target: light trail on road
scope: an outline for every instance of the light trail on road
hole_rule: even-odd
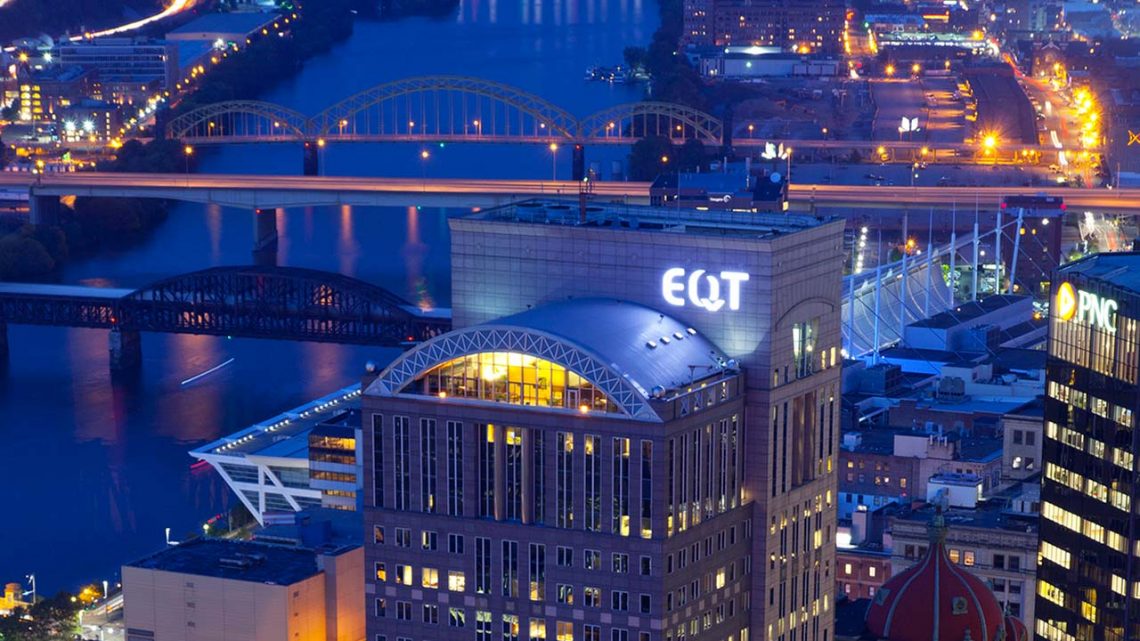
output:
[[[147,25],[175,15],[190,8],[194,5],[195,0],[173,0],[170,6],[159,13],[136,21],[101,31],[89,32],[68,38],[71,42],[75,42],[124,33],[138,29]],[[6,2],[12,0],[0,0],[0,8]]]

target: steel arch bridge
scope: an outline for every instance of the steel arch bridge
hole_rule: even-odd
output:
[[[37,285],[7,285],[0,289],[0,323],[82,327],[114,329],[123,332],[168,332],[288,340],[395,346],[426,340],[450,328],[450,319],[422,314],[405,300],[380,287],[342,275],[300,268],[251,266],[213,268],[170,278],[119,296],[109,296],[97,288],[61,288]]]
[[[545,99],[512,86],[478,78],[444,75],[408,78],[378,85],[342,100],[311,117],[272,103],[252,101],[227,101],[201,107],[172,119],[167,127],[168,136],[192,144],[216,144],[254,142],[340,141],[365,142],[473,142],[555,144],[629,144],[647,136],[665,136],[678,143],[693,139],[707,145],[720,145],[724,138],[724,123],[710,114],[681,105],[662,102],[638,102],[622,104],[579,118]]]

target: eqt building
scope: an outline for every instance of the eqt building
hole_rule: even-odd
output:
[[[454,329],[403,354],[364,385],[367,634],[371,641],[464,639],[590,641],[828,641],[833,638],[834,550],[840,399],[840,290],[843,220],[810,217],[527,202],[451,219]]]

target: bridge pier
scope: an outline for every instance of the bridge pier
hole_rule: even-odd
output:
[[[585,150],[584,145],[577,143],[573,145],[572,156],[572,181],[581,182],[586,176],[585,169],[586,165],[585,158]]]
[[[35,194],[34,189],[29,193],[29,203],[30,223],[37,227],[41,227],[54,226],[59,224],[59,218],[61,210],[61,204],[59,196],[44,196]]]
[[[109,343],[110,369],[114,372],[124,372],[136,369],[141,365],[141,337],[138,331],[124,331],[117,327],[113,327],[109,334]]]
[[[261,266],[275,266],[277,262],[278,238],[276,209],[265,209],[257,208],[254,213],[254,241],[252,249],[254,264]]]
[[[303,163],[302,167],[304,176],[316,176],[320,175],[320,150],[324,143],[323,140],[312,141],[307,139],[303,144]]]

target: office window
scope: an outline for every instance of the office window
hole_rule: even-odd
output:
[[[995,569],[1004,569],[1005,565],[1005,556],[1000,554],[993,554],[993,562],[992,564]]]
[[[394,470],[395,510],[408,510],[410,506],[410,464],[409,417],[398,416],[394,419]]]
[[[483,537],[476,537],[475,542],[475,592],[478,594],[491,594],[491,539]]]
[[[546,637],[546,624],[544,619],[538,618],[530,618],[528,622],[528,637],[529,641],[545,641]]]
[[[448,590],[455,592],[465,592],[465,573],[461,571],[453,571],[448,571]]]
[[[795,324],[792,329],[793,347],[793,358],[797,378],[805,377],[813,373],[814,363],[814,350],[816,338],[818,331],[818,318],[805,322]]]
[[[395,570],[395,574],[396,584],[401,585],[412,585],[412,567],[408,565],[397,564]]]
[[[651,576],[652,558],[649,556],[640,556],[640,574],[643,576]]]
[[[652,471],[653,445],[651,441],[643,440],[641,444],[641,487],[640,510],[640,537],[647,539],[652,538]]]
[[[424,604],[422,607],[422,619],[424,624],[438,624],[438,620],[439,606],[434,604]]]
[[[481,424],[478,426],[479,436],[478,450],[479,456],[478,464],[479,474],[479,516],[486,518],[495,518],[495,426],[488,424]]]
[[[398,528],[395,529],[396,539],[396,546],[405,548],[410,547],[411,536],[411,532],[409,528]]]
[[[615,590],[611,592],[611,609],[615,611],[628,611],[628,592]]]
[[[583,555],[584,559],[584,568],[590,570],[596,570],[601,568],[601,553],[597,550],[585,550]]]
[[[533,473],[531,482],[532,488],[532,498],[533,522],[540,524],[545,523],[546,488],[545,455],[545,433],[541,430],[535,429],[530,432],[532,444],[532,459]]]
[[[421,510],[425,513],[436,513],[437,509],[436,480],[437,469],[436,442],[436,421],[432,419],[421,419],[420,423],[421,473]]]
[[[573,548],[562,546],[558,546],[557,551],[557,565],[560,567],[573,567]]]
[[[975,553],[972,551],[965,551],[963,556],[964,560],[964,565],[971,566],[975,565]]]
[[[601,635],[600,626],[589,624],[585,624],[583,627],[583,641],[601,641]]]
[[[628,569],[629,559],[628,554],[620,553],[614,553],[611,555],[612,563],[612,571],[615,573],[622,573],[620,574],[628,573]]]
[[[385,531],[383,526],[374,526],[374,543],[379,544],[385,544]]]
[[[586,435],[583,440],[585,488],[584,526],[587,531],[601,531],[601,459],[602,455],[599,436],[593,435]]]
[[[438,569],[425,567],[421,571],[421,586],[425,588],[434,589],[438,589]]]
[[[464,554],[464,536],[460,534],[450,533],[448,536],[448,552],[451,554]]]
[[[397,620],[408,621],[411,621],[412,604],[408,601],[397,601]]]
[[[556,471],[556,526],[566,528],[573,527],[574,514],[573,503],[574,490],[573,485],[573,455],[574,443],[572,434],[564,432],[557,432]]]
[[[505,471],[504,476],[505,506],[505,518],[509,520],[521,521],[522,517],[522,466],[523,462],[522,445],[522,428],[508,427],[505,430],[504,456]]]
[[[586,607],[601,608],[601,589],[597,587],[592,587],[588,586],[583,588],[583,603]]]
[[[385,485],[383,416],[379,414],[372,414],[373,468],[373,503],[378,507],[386,507],[385,496]]]
[[[492,613],[485,611],[476,611],[476,641],[492,641],[493,637],[492,624]]]
[[[447,454],[448,514],[452,516],[461,516],[463,512],[463,446],[462,423],[455,421],[447,421]]]
[[[614,628],[611,631],[611,641],[629,641],[628,630],[624,629]]]
[[[647,594],[640,594],[640,612],[643,614],[649,614],[651,611],[651,595]]]
[[[514,541],[502,541],[502,588],[501,595],[514,598],[518,597],[519,592],[518,577],[518,543]]]
[[[1013,429],[1012,432],[1012,440],[1013,444],[1019,445],[1023,443],[1023,434],[1022,430]]]
[[[519,641],[519,618],[517,614],[502,614],[502,641]]]
[[[376,562],[374,567],[376,580],[382,582],[386,582],[387,578],[386,564],[381,562]]]
[[[376,598],[374,601],[374,613],[376,617],[386,617],[386,608],[387,600],[384,598]]]
[[[543,601],[545,598],[545,573],[546,569],[545,554],[545,545],[532,543],[529,546],[529,598],[533,601]]]
[[[423,531],[421,534],[421,546],[423,550],[433,551],[437,549],[437,533],[433,531]]]
[[[622,536],[628,536],[630,532],[630,489],[629,485],[630,438],[614,437],[612,441],[613,451],[612,478],[613,498],[611,531]]]
[[[557,602],[561,604],[574,605],[574,593],[573,586],[569,584],[557,584]]]
[[[564,621],[556,621],[556,641],[575,641],[573,635],[573,623]]]
[[[463,608],[449,607],[448,611],[449,625],[451,627],[461,628],[465,627],[466,617],[465,611]]]

